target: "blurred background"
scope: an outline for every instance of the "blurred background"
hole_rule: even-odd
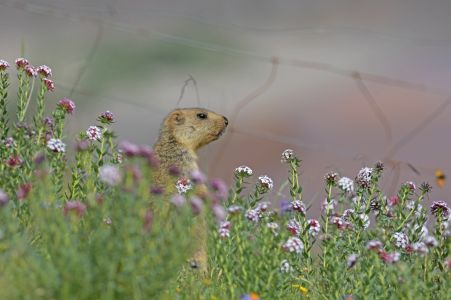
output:
[[[305,201],[318,208],[324,198],[323,175],[331,169],[353,179],[361,167],[383,160],[386,166],[383,184],[389,195],[396,192],[395,187],[407,180],[417,182],[428,181],[434,186],[430,199],[448,201],[450,185],[437,186],[435,173],[438,168],[446,175],[451,172],[451,107],[451,1],[391,0],[368,1],[356,0],[329,1],[319,0],[226,0],[126,0],[71,0],[0,0],[0,57],[12,63],[16,57],[23,56],[36,66],[46,64],[52,68],[57,90],[47,100],[52,108],[58,99],[67,96],[77,103],[76,113],[70,118],[69,129],[74,134],[92,125],[100,112],[110,110],[117,116],[114,128],[120,139],[143,144],[154,144],[162,118],[175,107],[202,106],[227,116],[231,122],[227,134],[200,152],[201,167],[211,177],[221,177],[230,183],[234,168],[242,164],[251,166],[257,174],[266,174],[273,178],[277,187],[286,179],[287,169],[280,162],[280,153],[287,148],[294,149],[302,161],[302,179]],[[283,196],[274,191],[272,199],[277,202]]]

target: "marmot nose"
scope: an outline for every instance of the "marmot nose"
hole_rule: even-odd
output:
[[[223,117],[225,122],[226,127],[228,124],[228,119],[225,117]]]

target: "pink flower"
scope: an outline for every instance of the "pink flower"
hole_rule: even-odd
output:
[[[11,168],[15,168],[20,167],[23,162],[19,155],[11,155],[6,161],[7,166]]]
[[[69,201],[65,204],[64,209],[64,214],[67,215],[72,211],[74,212],[80,217],[84,215],[86,211],[87,207],[85,204],[80,201]]]
[[[122,150],[123,154],[129,157],[133,157],[138,155],[140,152],[140,147],[137,145],[127,141],[122,141],[119,145],[119,149]]]
[[[383,250],[380,250],[379,253],[379,258],[383,261],[388,264],[392,264],[399,261],[400,257],[400,253],[399,252],[395,252],[389,253]]]
[[[395,196],[392,196],[388,199],[387,204],[392,207],[400,203],[400,200],[398,196],[397,195],[393,195]]]
[[[315,219],[310,219],[307,221],[309,228],[309,232],[312,236],[316,236],[319,232],[321,227],[319,221]]]
[[[38,73],[37,72],[33,66],[32,65],[28,65],[26,66],[25,67],[25,74],[26,72],[27,76],[32,77],[36,77]]]
[[[11,66],[9,64],[8,62],[4,60],[0,60],[0,71],[4,71]]]
[[[122,181],[122,175],[118,167],[111,165],[103,165],[99,170],[99,174],[100,180],[110,186],[115,186],[121,183]]]
[[[376,240],[371,240],[367,242],[366,246],[368,250],[377,250],[377,251],[381,249],[383,246],[383,245],[380,241]]]
[[[299,254],[300,253],[304,250],[304,246],[302,241],[297,237],[290,237],[282,246],[283,249],[288,252],[294,252]]]
[[[192,210],[195,215],[196,213],[196,215],[201,213],[203,209],[204,205],[203,201],[198,197],[196,196],[192,196],[190,199]]]
[[[226,184],[220,179],[213,179],[212,181],[211,179],[210,185],[212,189],[215,193],[214,192],[215,196],[220,200],[223,200],[227,198],[228,196],[228,188]]]
[[[50,68],[49,67],[45,65],[43,65],[39,66],[36,70],[38,74],[39,73],[41,76],[46,77],[50,77],[52,76],[52,72]]]
[[[45,78],[44,77],[43,82],[48,91],[53,92],[55,88],[55,84],[54,83],[51,79]]]
[[[171,199],[170,201],[174,206],[179,207],[183,206],[186,202],[186,200],[184,196],[179,194],[175,194]]]
[[[102,112],[98,118],[99,121],[104,124],[110,124],[114,122],[114,114],[109,111],[104,111],[106,112]]]
[[[206,182],[207,178],[200,170],[196,169],[197,170],[193,170],[190,175],[191,175],[191,180],[196,184],[202,184]]]
[[[287,224],[287,228],[292,235],[296,235],[296,236],[300,234],[301,230],[301,226],[298,221],[294,220],[296,219],[290,219]]]
[[[16,193],[17,197],[19,200],[23,200],[26,199],[30,192],[32,187],[31,183],[25,183],[20,185]]]
[[[23,58],[17,58],[15,61],[15,62],[17,69],[24,69],[29,63],[27,59]]]
[[[71,100],[67,98],[64,98],[58,101],[58,107],[59,107],[65,111],[67,113],[72,114],[75,108],[76,107],[74,102]]]

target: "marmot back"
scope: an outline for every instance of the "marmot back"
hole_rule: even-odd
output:
[[[160,130],[160,134],[158,139],[154,146],[154,150],[161,163],[154,179],[155,183],[165,188],[170,188],[167,192],[171,192],[175,191],[175,179],[169,175],[169,168],[177,168],[183,177],[189,177],[191,172],[198,169],[196,150],[219,138],[224,132],[228,124],[227,118],[214,112],[201,108],[185,108],[173,110],[164,120]]]

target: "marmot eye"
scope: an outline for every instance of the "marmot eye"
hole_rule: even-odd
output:
[[[197,116],[199,119],[206,119],[207,118],[207,114],[203,113],[198,113]]]

